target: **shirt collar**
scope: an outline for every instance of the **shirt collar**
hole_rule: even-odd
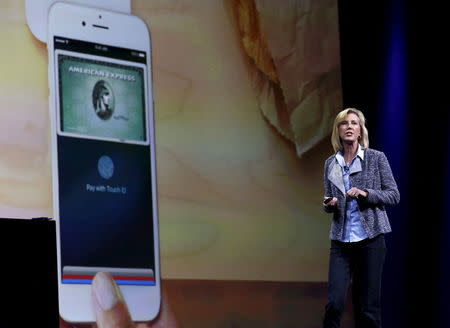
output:
[[[340,166],[345,166],[345,161],[342,153],[340,149],[336,154],[335,156],[338,162],[341,164],[343,163],[344,164]],[[364,149],[360,146],[362,145],[358,144],[358,148],[356,156],[360,158],[362,160],[364,160],[364,153],[365,155]]]
[[[364,160],[364,154],[365,154],[364,150],[359,143],[358,148],[357,156],[360,157],[361,160]]]

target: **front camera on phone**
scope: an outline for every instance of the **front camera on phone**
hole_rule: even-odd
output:
[[[86,22],[84,21],[82,21],[82,26],[85,26],[86,24]]]

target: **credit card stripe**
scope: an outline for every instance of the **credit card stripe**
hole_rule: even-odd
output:
[[[130,280],[141,281],[139,280],[153,281],[155,280],[154,277],[131,276],[115,276],[114,274],[113,278],[116,280]],[[63,279],[87,279],[92,280],[94,276],[92,275],[75,275],[65,274],[67,275],[63,275]]]

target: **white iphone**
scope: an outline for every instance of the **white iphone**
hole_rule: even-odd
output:
[[[59,305],[60,317],[69,322],[86,323],[96,321],[91,299],[91,282],[96,272],[105,271],[111,274],[121,290],[133,320],[148,321],[158,314],[160,306],[160,283],[156,175],[151,68],[151,43],[148,28],[142,20],[135,16],[65,3],[55,3],[49,11],[48,30],[49,79],[52,150],[53,203],[57,232]]]

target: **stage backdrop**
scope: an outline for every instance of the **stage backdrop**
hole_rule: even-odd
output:
[[[323,162],[332,152],[329,136],[333,118],[342,107],[337,0],[288,0],[282,1],[260,0],[132,0],[132,12],[146,21],[152,36],[159,208],[162,277],[168,279],[268,281],[281,282],[324,282],[327,278],[329,216],[322,212],[323,182]],[[26,24],[24,1],[6,0],[0,4],[0,38],[2,45],[0,56],[0,172],[0,216],[23,218],[52,215],[51,173],[46,46],[33,37]]]

